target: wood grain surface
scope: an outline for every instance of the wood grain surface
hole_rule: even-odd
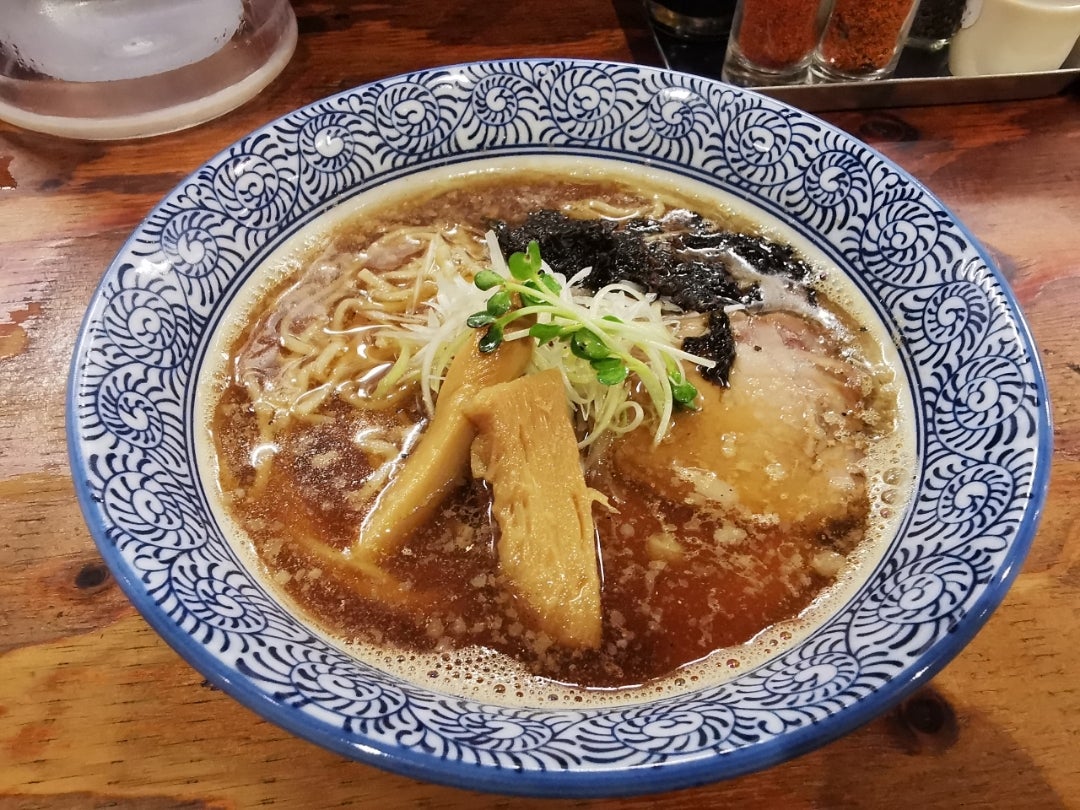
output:
[[[587,806],[789,808],[1080,808],[1080,236],[1080,98],[1074,93],[1033,101],[826,115],[912,172],[953,209],[998,260],[1024,307],[1045,363],[1056,421],[1052,489],[1032,552],[1004,603],[974,641],[923,691],[896,710],[822,749],[765,772],[693,790],[631,800],[578,802],[512,800],[421,783],[332,755],[263,721],[209,685],[148,628],[117,588],[100,560],[77,507],[66,457],[64,403],[67,368],[84,309],[109,260],[152,205],[185,175],[250,130],[307,102],[370,80],[413,69],[490,57],[573,56],[657,63],[636,0],[484,2],[477,0],[356,3],[296,0],[302,38],[288,68],[262,95],[230,115],[191,131],[144,141],[105,145],[69,142],[0,126],[0,810],[39,808],[445,807],[450,808]]]

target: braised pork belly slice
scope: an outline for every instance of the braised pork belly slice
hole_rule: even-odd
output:
[[[613,455],[617,471],[670,501],[686,503],[761,522],[814,528],[850,522],[852,514],[865,515],[867,498],[865,475],[860,466],[867,440],[875,382],[872,368],[864,362],[844,359],[850,355],[822,325],[790,313],[774,312],[755,315],[736,313],[731,319],[737,342],[737,354],[728,389],[709,383],[693,370],[687,376],[701,394],[699,411],[680,414],[666,437],[654,447],[648,430],[637,430],[618,443]]]

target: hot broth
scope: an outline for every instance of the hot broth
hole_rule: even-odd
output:
[[[401,660],[452,661],[482,649],[477,671],[448,664],[438,672],[505,690],[507,681],[493,674],[502,655],[544,680],[583,687],[623,687],[652,681],[742,644],[806,611],[880,534],[883,513],[898,510],[899,474],[907,449],[901,393],[884,340],[841,301],[829,279],[810,279],[811,301],[732,310],[730,319],[737,350],[729,389],[695,376],[701,410],[678,413],[667,436],[657,445],[648,426],[596,441],[581,451],[587,485],[607,499],[592,505],[601,576],[602,638],[595,648],[567,648],[543,631],[498,564],[499,525],[491,514],[492,490],[483,477],[464,477],[428,521],[379,561],[379,572],[368,578],[334,558],[349,558],[366,515],[431,419],[416,379],[380,389],[399,357],[377,340],[386,308],[420,312],[436,290],[430,266],[437,263],[467,277],[490,262],[484,235],[494,221],[514,228],[536,209],[559,210],[573,219],[661,222],[673,212],[693,211],[723,229],[757,235],[762,227],[707,200],[620,176],[504,169],[459,176],[439,186],[362,211],[309,244],[292,264],[295,270],[262,295],[245,325],[228,340],[228,361],[215,374],[210,423],[221,502],[273,581],[333,636]],[[693,313],[681,314],[675,328],[701,331]]]

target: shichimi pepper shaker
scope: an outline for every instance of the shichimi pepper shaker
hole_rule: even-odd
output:
[[[823,35],[814,56],[813,73],[815,78],[828,81],[865,80],[884,78],[893,72],[917,6],[917,0],[836,0]]]
[[[740,0],[736,8],[723,71],[723,78],[732,83],[747,86],[796,83],[806,78],[814,49],[820,37],[832,0]]]

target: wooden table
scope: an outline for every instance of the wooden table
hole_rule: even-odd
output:
[[[509,806],[509,800],[423,784],[338,757],[292,737],[213,689],[151,631],[111,580],[81,519],[67,463],[64,432],[65,378],[81,316],[97,282],[120,245],[155,202],[185,175],[246,132],[309,101],[380,77],[423,67],[492,57],[567,56],[658,62],[635,0],[501,3],[433,0],[381,4],[296,0],[302,38],[292,63],[267,91],[238,111],[195,130],[145,141],[105,145],[66,142],[0,125],[0,771],[0,808],[332,807],[479,807]],[[969,225],[1002,265],[1027,314],[1045,360],[1056,418],[1052,489],[1032,552],[1005,602],[972,644],[923,691],[899,709],[819,751],[760,774],[718,785],[611,805],[765,808],[1080,807],[1080,237],[1080,98],[1075,94],[1034,101],[835,114],[825,117],[883,151],[926,183]]]

